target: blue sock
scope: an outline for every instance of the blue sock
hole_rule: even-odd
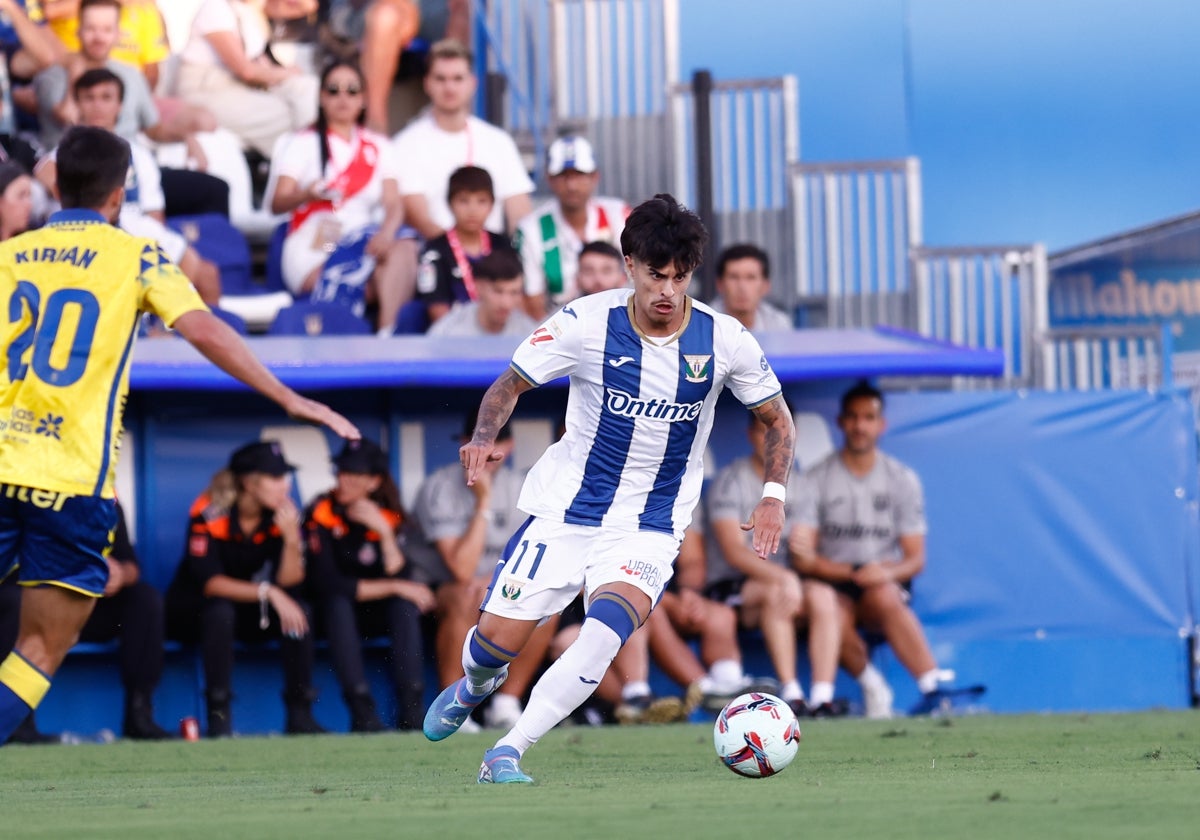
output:
[[[50,687],[50,679],[17,652],[13,650],[0,665],[0,745],[4,744],[32,710],[38,706]]]
[[[468,634],[463,649],[462,663],[469,691],[476,696],[490,692],[495,686],[494,678],[506,670],[509,663],[516,657],[517,652],[505,650],[484,637],[476,625]]]

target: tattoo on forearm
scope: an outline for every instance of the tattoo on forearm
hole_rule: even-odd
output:
[[[764,470],[765,480],[786,485],[793,461],[795,430],[787,407],[782,397],[777,398],[757,408],[755,412],[760,421],[766,426],[764,461]]]
[[[498,377],[488,389],[481,402],[473,438],[494,441],[500,430],[511,415],[520,393],[528,388],[528,383],[510,368]]]

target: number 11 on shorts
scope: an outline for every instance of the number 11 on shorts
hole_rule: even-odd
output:
[[[536,553],[529,573],[527,579],[531,580],[535,577],[546,550],[546,545],[540,542],[533,545]],[[509,574],[515,576],[518,572],[519,568],[527,553],[530,545],[528,540],[524,540],[519,544],[520,550],[511,569],[505,571]]]

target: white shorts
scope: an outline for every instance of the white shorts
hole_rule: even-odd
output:
[[[559,613],[586,587],[585,599],[589,601],[596,590],[607,584],[619,582],[631,584],[646,594],[655,605],[671,577],[680,542],[671,534],[649,531],[630,532],[530,518],[509,542],[505,555],[497,565],[481,609],[500,616],[523,620],[538,620]]]

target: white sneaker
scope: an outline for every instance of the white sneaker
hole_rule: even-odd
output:
[[[469,734],[476,734],[482,732],[482,728],[472,717],[467,717],[461,726],[459,728],[457,732]]]
[[[862,687],[865,718],[875,720],[883,720],[892,719],[894,715],[893,708],[893,692],[887,682],[882,682],[873,688]]]
[[[483,710],[485,726],[490,729],[502,729],[507,730],[513,727],[521,716],[523,710],[519,700],[512,695],[496,694],[492,695],[490,704]]]

